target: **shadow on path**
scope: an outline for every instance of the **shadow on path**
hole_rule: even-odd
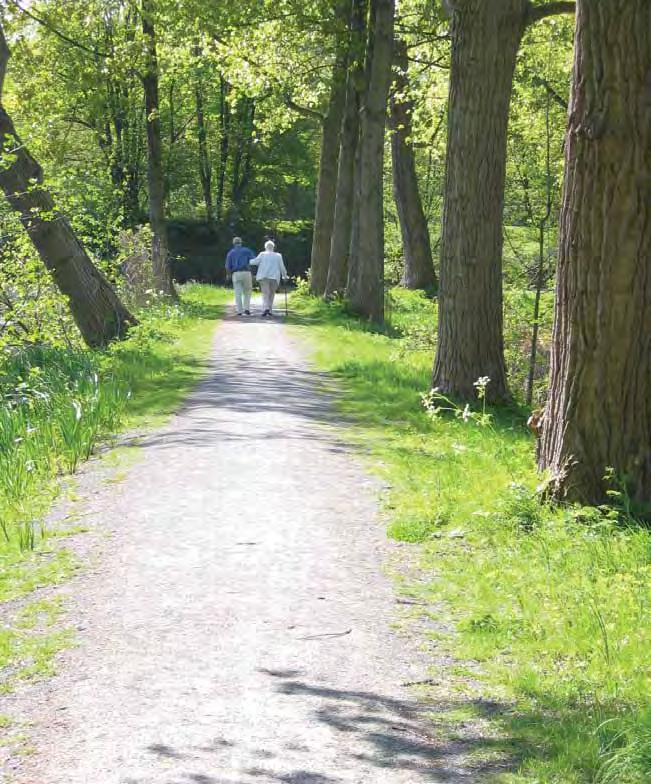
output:
[[[275,680],[274,693],[298,699],[297,711],[308,709],[306,721],[315,719],[332,730],[332,737],[342,752],[337,761],[337,770],[314,770],[314,760],[323,759],[323,750],[297,742],[281,743],[273,750],[244,748],[243,744],[218,737],[208,746],[181,751],[165,745],[149,746],[148,751],[162,759],[186,761],[188,771],[164,784],[271,784],[277,782],[288,784],[351,784],[353,780],[346,772],[363,768],[374,772],[362,780],[374,783],[393,780],[392,773],[408,774],[410,784],[462,784],[466,782],[477,784],[489,775],[508,769],[512,763],[511,750],[498,740],[483,736],[474,725],[471,733],[461,736],[450,731],[445,715],[459,709],[472,707],[476,715],[494,718],[506,710],[506,706],[478,701],[464,701],[432,704],[424,700],[404,699],[368,691],[338,689],[301,680],[299,671],[262,669],[258,671]],[[239,759],[260,760],[243,766],[235,777],[230,764],[234,755]],[[126,784],[149,784],[131,778]],[[342,735],[346,736],[345,742],[336,739]]]

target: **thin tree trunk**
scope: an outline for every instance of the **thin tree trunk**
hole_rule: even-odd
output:
[[[133,145],[129,145],[130,136],[139,132],[140,128],[134,128],[128,114],[129,96],[129,88],[120,83],[110,74],[106,79],[106,121],[107,125],[106,138],[111,140],[109,168],[112,183],[120,202],[123,226],[133,229],[140,221],[139,195],[140,189],[139,170],[129,158],[129,154]]]
[[[390,120],[393,180],[393,190],[402,236],[404,259],[404,271],[402,283],[408,289],[422,289],[433,288],[437,282],[433,263],[429,231],[420,196],[412,137],[413,133],[412,118],[414,103],[409,94],[408,59],[406,43],[396,39],[394,60],[396,71],[390,103]]]
[[[142,188],[142,165],[144,156],[142,119],[144,114],[144,107],[136,94],[140,88],[134,74],[125,74],[121,78],[109,72],[107,81],[110,100],[120,166],[123,172],[123,184],[117,189],[121,195],[124,225],[128,228],[134,229],[143,222],[140,200]],[[130,44],[136,40],[138,19],[134,11],[130,9],[124,21],[125,27],[124,33],[126,42]],[[107,48],[115,57],[115,50],[112,43]]]
[[[117,152],[119,156],[120,166],[123,170],[123,184],[118,189],[121,195],[125,226],[133,229],[141,223],[140,195],[142,187],[142,172],[141,165],[143,157],[142,140],[142,129],[140,117],[129,116],[130,90],[116,95],[116,104],[113,121],[117,143]]]
[[[371,0],[369,39],[368,84],[361,110],[361,118],[359,142],[359,167],[356,172],[355,193],[358,227],[351,249],[347,296],[352,310],[374,321],[380,322],[384,321],[384,237],[383,182],[384,143],[388,95],[390,86],[394,28],[395,0]]]
[[[365,82],[364,71],[367,0],[354,0],[351,15],[351,43],[350,64],[347,78],[345,104],[341,133],[339,159],[335,200],[335,209],[330,248],[326,296],[345,293],[348,274],[348,261],[351,244],[351,237],[353,213],[355,161],[359,134],[359,113],[361,102],[361,96]]]
[[[328,107],[322,123],[322,137],[310,270],[310,290],[313,295],[322,296],[326,290],[332,233],[334,222],[335,204],[342,121],[346,97],[346,76],[348,61],[348,45],[346,28],[342,25],[342,29],[338,34]],[[337,5],[338,16],[347,18],[351,0],[344,0]]]
[[[163,163],[159,95],[159,81],[156,36],[153,16],[154,10],[152,0],[142,0],[142,27],[146,50],[146,63],[143,78],[147,131],[148,155],[149,214],[152,233],[152,266],[155,283],[159,291],[167,295],[176,296],[173,283],[167,233],[167,224],[165,208],[165,177]]]
[[[536,278],[536,285],[533,318],[533,325],[528,376],[526,388],[526,405],[531,407],[533,400],[538,343],[540,308],[542,292],[545,281],[545,231],[552,212],[551,150],[550,113],[551,96],[548,91],[546,101],[546,210],[539,223],[539,254]],[[528,204],[527,209],[532,218],[533,212],[528,197],[528,192],[525,188],[525,194]]]
[[[234,157],[231,192],[231,202],[236,214],[240,215],[240,206],[243,201],[246,188],[250,179],[251,167],[251,159],[253,143],[253,133],[256,107],[255,100],[251,98],[245,98],[241,101],[238,122],[238,139]]]
[[[203,86],[198,75],[195,87],[195,97],[197,132],[199,159],[199,172],[203,195],[207,223],[210,227],[214,226],[215,219],[212,190],[212,167],[208,145],[206,122],[205,118]]]
[[[555,321],[552,344],[550,393],[543,422],[540,467],[550,472],[550,492],[554,499],[593,504],[608,500],[605,473],[612,468],[618,480],[625,482],[631,497],[648,508],[651,503],[651,257],[651,105],[649,101],[649,64],[651,60],[651,6],[647,0],[631,0],[624,4],[599,0],[578,0],[573,87],[566,150],[566,177],[561,215]]]
[[[217,220],[221,220],[223,212],[226,172],[229,154],[230,132],[230,109],[228,101],[229,84],[220,76],[220,152],[219,156],[220,166],[217,186],[216,203],[216,214]]]
[[[168,120],[169,130],[167,150],[167,154],[163,164],[163,171],[165,186],[164,200],[166,215],[169,215],[169,205],[171,189],[171,174],[173,163],[174,148],[178,138],[176,125],[175,80],[171,79],[168,86]]]
[[[121,338],[136,321],[122,304],[108,281],[94,265],[65,217],[58,213],[53,198],[43,186],[43,174],[39,165],[19,139],[12,122],[2,105],[2,91],[9,51],[3,31],[0,25],[0,157],[3,162],[0,168],[0,186],[13,210],[19,213],[21,221],[42,260],[62,294],[67,297],[73,317],[86,343],[92,347],[100,347],[117,338]]]
[[[533,321],[528,373],[526,382],[525,399],[526,405],[530,407],[533,402],[538,347],[540,308],[545,275],[544,270],[545,232],[546,220],[539,225],[539,254],[536,278],[536,284],[533,315]]]

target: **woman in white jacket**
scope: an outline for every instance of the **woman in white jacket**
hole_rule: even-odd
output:
[[[263,318],[272,315],[274,297],[281,279],[287,279],[288,276],[281,253],[275,252],[275,245],[273,241],[267,241],[265,244],[265,251],[261,252],[255,259],[251,260],[250,264],[257,267],[256,279],[260,284],[263,297]]]

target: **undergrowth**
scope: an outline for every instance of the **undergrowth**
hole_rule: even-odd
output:
[[[430,385],[436,305],[419,294],[394,290],[389,325],[382,331],[372,330],[346,315],[339,303],[323,303],[298,292],[292,300],[298,326],[313,346],[315,362],[342,382],[341,411],[345,421],[355,421],[350,437],[358,439],[389,486],[386,498],[392,537],[419,544],[427,582],[420,590],[431,604],[445,603],[454,619],[455,634],[444,635],[438,643],[452,650],[460,662],[471,662],[472,684],[457,682],[458,708],[496,724],[504,735],[503,756],[510,761],[508,773],[489,770],[496,746],[478,741],[475,757],[478,774],[501,784],[640,784],[651,781],[651,626],[647,620],[651,598],[651,532],[620,511],[588,508],[550,509],[538,501],[533,439],[525,427],[526,411],[517,408],[488,411],[490,426],[482,426],[482,406],[477,404],[475,417],[454,416],[445,410],[431,417],[421,405]],[[521,334],[506,331],[507,350],[514,350]]]

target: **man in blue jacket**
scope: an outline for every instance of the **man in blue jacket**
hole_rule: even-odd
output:
[[[233,247],[226,256],[226,272],[232,277],[237,316],[250,315],[250,304],[252,289],[252,277],[249,264],[256,257],[252,250],[242,244],[242,238],[237,237],[233,238]]]

